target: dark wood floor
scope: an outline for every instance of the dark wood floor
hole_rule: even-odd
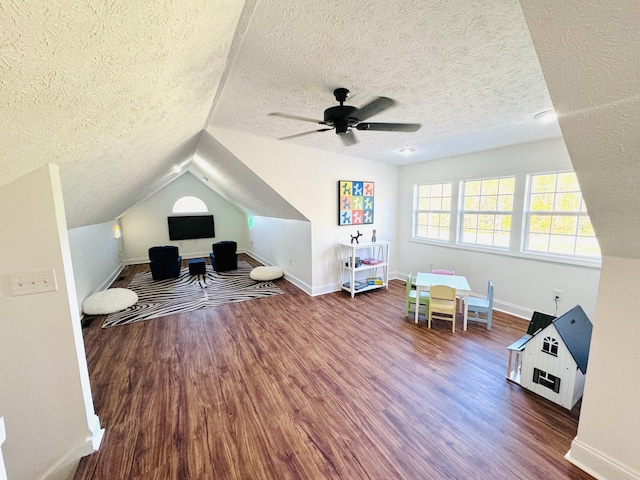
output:
[[[392,280],[390,288],[359,294],[353,299],[343,292],[311,298],[283,279],[276,282],[286,294],[101,330],[102,316],[83,330],[96,411],[106,432],[100,451],[82,459],[74,480],[265,479],[458,479],[592,479],[563,458],[577,430],[579,405],[570,412],[506,380],[506,346],[526,332],[527,322],[496,312],[492,331],[471,321],[467,333],[459,326],[452,335],[449,324],[436,322],[431,330],[404,319],[404,283]],[[149,266],[128,267],[114,286],[126,286],[134,274]]]

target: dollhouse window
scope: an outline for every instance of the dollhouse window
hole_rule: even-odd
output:
[[[534,368],[533,378],[533,382],[537,384],[541,385],[552,390],[556,393],[559,393],[561,380],[560,378],[537,368]]]
[[[551,337],[544,337],[543,342],[542,351],[551,355],[556,356],[558,355],[558,341],[555,339]]]

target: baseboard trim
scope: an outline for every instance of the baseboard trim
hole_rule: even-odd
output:
[[[90,453],[96,452],[99,449],[105,433],[105,429],[101,427],[100,421],[98,415],[93,415],[93,421],[90,429],[91,435],[87,440],[91,441],[92,451]]]
[[[493,307],[494,309],[508,314],[514,316],[530,321],[531,318],[534,312],[532,309],[515,304],[499,300],[494,297]]]
[[[101,285],[98,288],[94,293],[106,289],[118,278],[125,266],[125,264],[121,261],[113,271],[106,281]]]
[[[76,471],[81,458],[98,450],[104,435],[105,431],[100,425],[99,419],[97,415],[93,415],[92,424],[86,438],[77,444],[61,457],[42,474],[38,478],[38,480],[53,480],[72,479]]]
[[[311,287],[300,279],[289,272],[283,268],[284,277],[285,279],[309,295],[311,295]],[[267,260],[263,258],[251,251],[243,251],[238,253],[243,253],[264,265],[269,265],[272,263]]]
[[[0,416],[0,480],[7,480],[7,476],[2,451],[2,446],[6,438],[6,431],[5,427],[4,418]]]
[[[568,461],[599,480],[640,480],[640,473],[620,463],[614,459],[600,451],[585,444],[576,438],[573,439],[571,448],[565,457]]]

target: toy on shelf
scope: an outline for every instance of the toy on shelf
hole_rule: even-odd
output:
[[[355,239],[355,243],[358,244],[359,244],[358,238],[362,236],[362,233],[358,232],[360,231],[358,230],[356,235],[351,235],[351,244],[353,244]]]

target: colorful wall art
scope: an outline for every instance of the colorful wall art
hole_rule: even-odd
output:
[[[373,224],[374,220],[374,182],[358,181],[338,181],[339,213],[338,226],[353,225]]]

